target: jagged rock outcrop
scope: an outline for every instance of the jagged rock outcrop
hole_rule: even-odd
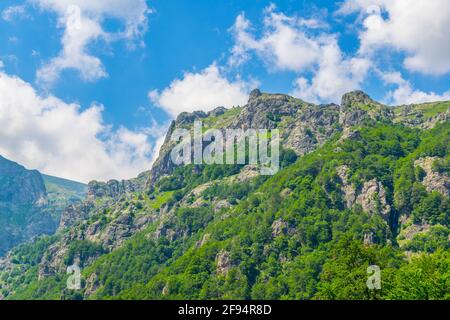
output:
[[[99,198],[108,197],[112,198],[117,199],[121,196],[127,193],[135,192],[139,190],[140,186],[136,184],[133,180],[125,180],[119,181],[115,180],[111,180],[106,183],[94,181],[88,184],[88,190],[87,194],[88,198]]]
[[[432,226],[427,223],[422,223],[424,224],[412,224],[402,229],[399,235],[399,245],[402,246],[412,239],[417,235],[422,234],[428,233],[431,227]]]
[[[361,137],[361,135],[359,131],[357,130],[352,130],[351,128],[347,127],[345,128],[344,129],[342,135],[338,142],[341,143],[346,142],[344,141],[349,140],[358,141]]]
[[[337,168],[337,173],[342,183],[341,188],[344,198],[345,204],[347,208],[352,208],[355,204],[360,205],[363,210],[364,211],[370,214],[377,214],[383,217],[387,221],[389,221],[389,216],[391,212],[391,207],[387,201],[385,189],[382,184],[375,179],[365,182],[360,192],[357,192],[354,186],[350,183],[349,176],[350,167],[344,165]]]
[[[373,232],[366,232],[365,234],[364,232],[364,237],[363,241],[364,245],[369,246],[374,244],[374,237]]]
[[[19,165],[0,156],[0,202],[6,202],[13,203],[16,205],[25,205],[33,204],[44,205],[47,194],[43,179],[40,173],[35,170],[27,170],[22,166]]]
[[[228,272],[229,272],[233,265],[233,264],[230,253],[229,252],[225,250],[220,250],[216,257],[216,272],[221,275],[223,276],[227,276]]]
[[[394,116],[393,111],[388,107],[373,100],[364,92],[358,90],[352,92],[346,93],[342,98],[339,122],[343,127],[348,127],[357,125],[368,119],[377,120],[391,120]]]
[[[8,160],[0,156],[0,256],[6,253],[9,249],[18,244],[39,235],[53,233],[56,228],[57,223],[50,213],[48,206],[47,193],[43,179],[40,173],[35,170],[28,170],[16,163]]]
[[[272,224],[272,237],[277,237],[286,233],[288,226],[288,224],[284,221],[281,219],[276,219]]]
[[[85,201],[85,202],[78,204],[73,205],[69,205],[65,210],[61,216],[59,227],[59,230],[63,230],[70,227],[76,223],[83,220],[87,219],[89,216],[89,212],[93,209],[94,205],[92,202]]]
[[[226,122],[217,121],[216,125],[220,126],[215,129],[225,129],[224,125],[229,129],[279,129],[281,134],[280,138],[284,148],[292,149],[299,155],[307,154],[325,143],[329,138],[345,129],[350,139],[358,139],[358,132],[349,132],[349,127],[361,124],[367,120],[390,120],[394,118],[394,114],[390,108],[372,100],[369,96],[361,91],[352,92],[343,96],[341,106],[335,104],[319,105],[311,104],[284,94],[266,94],[255,88],[251,93],[247,104],[231,114],[230,118]],[[171,174],[175,167],[170,158],[170,152],[176,144],[170,139],[173,132],[178,128],[189,129],[196,120],[206,120],[211,117],[218,118],[225,116],[232,111],[219,107],[208,113],[200,111],[180,114],[172,123],[169,129],[158,158],[155,162],[151,171],[150,185],[162,176]]]
[[[450,102],[432,102],[434,103],[416,104],[397,106],[393,108],[395,115],[393,122],[399,122],[405,125],[413,127],[418,127],[422,129],[430,129],[434,127],[437,123],[445,122],[450,120]],[[435,112],[437,108],[438,112]]]
[[[440,193],[444,196],[450,196],[450,178],[448,175],[440,173],[433,171],[433,165],[435,161],[440,159],[436,157],[427,157],[416,160],[414,164],[416,167],[419,166],[425,171],[426,175],[422,181],[422,183],[425,187],[428,192],[432,192],[435,191]]]
[[[361,205],[362,209],[366,212],[372,214],[377,214],[381,215],[384,219],[389,219],[389,215],[391,211],[391,208],[387,201],[386,196],[386,192],[382,184],[375,179],[364,183],[363,187],[361,191],[357,197],[355,203]]]
[[[203,246],[210,240],[211,234],[208,233],[204,234],[204,235],[201,240],[196,243],[196,246],[197,248],[201,248]]]
[[[99,287],[99,281],[98,276],[96,273],[92,273],[86,280],[85,291],[85,297],[88,297],[92,295]]]
[[[344,198],[346,203],[346,207],[348,208],[352,208],[355,202],[356,198],[356,191],[353,185],[350,184],[349,179],[349,172],[350,168],[349,167],[344,165],[337,168],[337,173],[341,180],[342,184],[341,188],[344,194]]]

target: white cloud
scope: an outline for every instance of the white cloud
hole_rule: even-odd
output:
[[[66,69],[74,69],[78,70],[82,79],[86,81],[92,81],[107,76],[106,72],[103,67],[101,60],[87,53],[87,45],[94,40],[104,36],[103,31],[98,22],[83,17],[75,10],[68,14],[66,21],[65,32],[63,38],[63,47],[62,51],[58,57],[52,59],[50,63],[39,69],[37,73],[38,79],[47,83],[52,83],[58,79],[60,72]],[[74,19],[79,19],[76,23]]]
[[[389,72],[380,74],[383,81],[387,84],[396,86],[396,89],[388,93],[386,98],[386,102],[393,105],[413,104],[436,101],[441,101],[450,100],[450,91],[445,92],[441,95],[433,92],[424,92],[420,90],[416,90],[412,87],[411,83],[403,78],[400,72]]]
[[[66,103],[53,96],[44,97],[38,94],[31,85],[18,78],[0,72],[0,154],[31,168],[35,168],[45,173],[85,182],[93,179],[106,180],[113,178],[119,179],[132,177],[145,170],[150,169],[155,150],[148,141],[150,134],[156,139],[165,132],[161,130],[149,129],[137,131],[121,128],[115,131],[102,122],[102,106],[94,105],[82,111],[79,105]]]
[[[62,49],[59,55],[41,68],[37,73],[38,79],[46,83],[53,83],[64,69],[73,69],[79,72],[83,80],[94,81],[107,75],[100,59],[89,53],[88,46],[95,41],[102,40],[108,42],[125,39],[131,42],[141,37],[147,31],[147,15],[150,11],[145,0],[28,0],[44,9],[54,11],[58,16],[60,27],[64,28],[64,34],[62,40]],[[106,32],[101,25],[108,18],[117,20],[123,24],[123,29],[115,33]]]
[[[446,0],[366,0],[346,0],[338,12],[342,14],[347,14],[358,11],[363,17],[364,30],[360,33],[361,47],[361,53],[370,54],[387,47],[404,52],[406,56],[404,64],[408,70],[420,72],[425,74],[440,75],[450,72],[450,41],[448,33],[450,29],[450,1]]]
[[[228,63],[232,66],[236,66],[248,60],[253,52],[271,69],[278,71],[292,71],[300,76],[294,83],[293,95],[305,100],[315,102],[340,102],[343,93],[359,88],[367,73],[370,63],[367,59],[358,57],[346,57],[339,47],[336,35],[323,32],[327,27],[320,19],[305,19],[297,17],[290,17],[276,11],[273,5],[265,10],[264,25],[261,37],[257,38],[250,22],[245,18],[244,14],[240,14],[231,30],[234,35],[236,43],[232,50],[232,55]],[[306,71],[313,75],[310,81],[303,75]]]
[[[246,104],[248,97],[248,92],[257,84],[254,82],[247,82],[240,80],[230,81],[223,76],[218,66],[214,64],[197,73],[185,73],[182,79],[176,79],[166,88],[162,92],[152,91],[148,94],[151,101],[162,108],[174,117],[183,112],[189,112],[201,110],[208,111],[220,106],[229,107]]]
[[[295,88],[291,94],[304,100],[318,103],[323,102],[331,102],[340,103],[341,97],[345,93],[359,88],[361,83],[363,82],[370,67],[370,61],[366,59],[356,57],[348,58],[344,56],[340,49],[336,39],[330,36],[325,43],[321,47],[321,53],[318,59],[318,66],[314,73],[310,82],[304,77],[298,78],[295,82]]]
[[[25,7],[24,5],[20,5],[16,6],[11,6],[3,10],[1,14],[2,19],[9,22],[19,18],[22,17],[26,16],[26,12]]]
[[[1,59],[0,62],[0,70],[4,68],[4,66],[5,66],[3,61]]]
[[[306,29],[314,29],[323,27],[324,23],[317,19],[305,19],[294,17],[289,17],[281,13],[275,12],[275,6],[272,5],[265,10],[264,25],[263,31],[261,37],[257,38],[250,22],[243,13],[238,16],[231,30],[235,38],[235,42],[229,62],[232,67],[241,64],[250,58],[250,52],[254,52],[269,66],[277,70],[300,71],[307,69],[316,62],[321,50],[320,43],[306,33]]]

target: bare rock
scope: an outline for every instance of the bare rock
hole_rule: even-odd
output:
[[[170,291],[169,290],[169,286],[167,282],[166,284],[162,290],[161,294],[164,296],[167,296],[168,295]]]
[[[86,281],[85,288],[85,297],[88,297],[95,293],[99,287],[99,281],[98,276],[96,273],[92,273],[87,279]]]
[[[285,234],[288,226],[286,222],[281,219],[277,219],[279,220],[275,220],[272,224],[272,237],[277,237],[281,235]]]
[[[216,259],[216,269],[217,273],[223,276],[227,275],[232,266],[231,256],[230,253],[224,250],[222,250],[217,254]]]
[[[357,141],[361,139],[361,135],[359,131],[357,130],[352,130],[351,128],[347,127],[345,127],[342,135],[338,142],[339,143],[341,143],[347,140],[352,140]]]
[[[364,239],[363,241],[364,245],[369,246],[374,244],[373,236],[373,232],[367,232],[365,233],[364,234]]]
[[[398,238],[399,238],[398,242],[400,246],[401,247],[413,239],[416,235],[428,233],[431,227],[432,226],[426,223],[422,223],[424,224],[412,224],[408,226],[402,230],[401,231]]]
[[[199,248],[200,248],[204,245],[210,240],[211,234],[207,233],[206,235],[205,233],[201,240],[196,243],[196,247]]]
[[[346,207],[351,209],[355,202],[356,198],[356,191],[354,187],[354,186],[349,183],[349,176],[348,176],[350,168],[344,165],[337,168],[337,173],[340,178],[342,183],[342,188],[341,186],[342,191],[344,194],[344,198],[346,203]]]
[[[426,175],[422,182],[428,192],[436,191],[440,193],[444,196],[450,196],[450,177],[447,175],[432,171],[433,163],[440,158],[434,157],[427,157],[416,160],[414,164],[416,167],[419,166],[425,171]]]
[[[366,212],[370,214],[380,214],[383,218],[388,219],[391,211],[391,207],[387,202],[386,196],[386,192],[382,184],[375,179],[371,180],[372,181],[365,182],[361,192],[356,199],[356,204],[361,205],[362,209]]]
[[[226,200],[219,200],[214,203],[214,211],[221,211],[219,210],[230,208],[232,205]]]

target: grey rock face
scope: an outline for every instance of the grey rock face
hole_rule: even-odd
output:
[[[369,246],[373,244],[374,244],[373,233],[371,232],[366,232],[365,234],[364,232],[364,237],[363,241],[364,245]]]
[[[356,107],[362,104],[363,105],[369,105],[375,103],[365,92],[359,90],[355,90],[357,91],[350,92],[343,95],[341,105],[344,108],[349,108]]]
[[[364,211],[372,215],[376,214],[382,216],[387,221],[389,221],[389,216],[391,212],[391,208],[387,201],[385,189],[382,184],[375,179],[365,182],[359,193],[357,193],[355,187],[349,182],[349,172],[350,168],[344,165],[337,168],[337,174],[342,182],[341,189],[344,197],[346,208],[352,208],[356,204],[360,205]]]
[[[255,89],[251,91],[249,97],[249,102],[250,102],[255,99],[262,95],[261,91],[259,89]]]
[[[17,205],[34,204],[42,201],[47,195],[43,179],[40,173],[35,170],[27,170],[22,166],[19,165],[0,156],[0,202],[9,202]]]
[[[364,183],[363,187],[360,193],[356,199],[356,204],[359,204],[365,212],[372,214],[380,214],[383,218],[388,219],[391,211],[391,208],[387,201],[386,196],[386,192],[382,184],[375,179]]]
[[[82,203],[68,206],[63,213],[60,220],[59,229],[62,230],[70,227],[76,223],[85,219],[89,218],[89,213],[93,208],[94,206],[92,202],[84,202]]]
[[[233,265],[229,252],[225,251],[226,250],[222,250],[217,254],[216,259],[216,269],[217,273],[223,275],[221,276],[226,276],[232,267]]]
[[[288,226],[288,224],[284,221],[281,219],[277,219],[279,220],[275,220],[272,224],[272,237],[277,237],[286,233]]]
[[[390,108],[372,100],[368,95],[361,91],[352,92],[343,96],[341,106],[333,104],[323,105],[316,105],[282,94],[266,94],[255,88],[250,94],[248,103],[226,124],[226,128],[219,127],[215,129],[271,129],[280,129],[282,147],[293,150],[299,155],[304,155],[314,150],[335,134],[356,125],[361,124],[367,120],[393,119],[394,115]],[[181,113],[171,125],[165,141],[161,149],[159,157],[155,162],[151,171],[150,185],[162,175],[170,175],[175,167],[170,158],[170,152],[175,145],[170,139],[171,135],[176,128],[190,129],[195,120],[203,120],[209,117],[216,117],[228,112],[222,106],[208,113],[199,111],[191,113]],[[357,139],[358,133],[353,134],[349,132],[348,138]]]
[[[439,159],[436,157],[425,157],[427,158],[422,158],[415,161],[415,167],[419,166],[425,171],[426,175],[422,182],[428,192],[436,191],[447,197],[450,195],[450,177],[447,175],[438,173],[433,171],[432,167],[434,162]]]
[[[50,213],[51,213],[47,207],[47,194],[43,179],[40,173],[34,170],[28,170],[21,166],[0,156],[0,256],[4,254],[15,245],[28,240],[39,235],[53,233],[56,229],[57,223]]]
[[[337,173],[341,180],[342,184],[341,188],[343,192],[346,205],[347,208],[352,208],[355,202],[356,198],[356,191],[353,185],[350,184],[349,179],[349,172],[350,168],[349,167],[344,165],[337,168]]]
[[[99,198],[108,197],[116,199],[125,194],[133,192],[138,191],[140,186],[136,185],[132,180],[127,180],[119,181],[115,180],[111,180],[106,183],[93,181],[89,183],[88,188],[88,198]]]
[[[344,128],[360,124],[367,120],[374,120],[389,121],[394,118],[394,114],[391,108],[384,105],[373,100],[365,93],[361,91],[354,91],[344,95],[342,99],[341,106],[340,117],[339,122]]]
[[[423,105],[405,105],[394,107],[396,115],[393,122],[398,122],[408,126],[414,127],[418,127],[422,129],[429,129],[433,128],[436,124],[446,122],[450,120],[450,102],[440,102],[443,106],[447,105],[447,110],[443,112],[434,113],[433,110],[430,110],[430,115],[425,112],[427,110],[426,106],[433,108],[433,106],[439,103],[431,103]]]
[[[240,129],[276,129],[276,118],[283,116],[293,116],[302,106],[302,102],[289,96],[280,94],[273,95],[263,94],[259,92],[258,94],[254,94],[249,100],[249,102],[242,110],[230,127]]]

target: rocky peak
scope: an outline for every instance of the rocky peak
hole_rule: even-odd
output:
[[[366,93],[359,90],[343,94],[341,105],[332,104],[324,105],[317,105],[309,103],[285,94],[273,94],[261,92],[258,88],[250,92],[248,103],[235,112],[220,106],[209,112],[198,111],[190,113],[182,113],[172,123],[169,129],[164,143],[160,150],[159,156],[152,167],[149,185],[153,183],[160,177],[171,173],[176,166],[170,161],[170,152],[175,144],[170,138],[174,130],[178,128],[190,129],[195,121],[207,119],[209,128],[226,129],[253,129],[262,128],[270,130],[280,128],[283,147],[294,150],[298,155],[307,154],[326,142],[331,136],[344,130],[344,134],[341,141],[348,139],[359,139],[359,133],[352,128],[368,121],[394,121],[396,117],[394,113],[395,109],[375,101]]]
[[[249,103],[253,100],[257,99],[259,97],[263,94],[262,93],[259,89],[255,89],[251,91],[249,97]]]
[[[191,113],[185,112],[179,114],[175,122],[178,125],[184,125],[189,124],[187,125],[194,123],[194,121],[208,117],[208,116],[205,112],[201,111],[195,111]]]
[[[362,91],[359,90],[347,93],[342,98],[339,123],[345,128],[360,124],[364,121],[370,119],[376,121],[390,121],[394,118],[394,114],[392,108],[375,101],[368,95]]]
[[[23,172],[25,169],[24,167],[20,165],[1,156],[0,157],[0,174],[3,175],[11,175]]]
[[[343,95],[341,105],[344,108],[349,108],[361,105],[364,105],[379,104],[372,100],[369,95],[364,92],[360,90],[356,90],[345,94]]]
[[[5,158],[0,156],[0,202],[14,203],[15,205],[28,204],[35,204],[42,203],[47,195],[44,181],[40,173],[35,170],[27,170],[22,166]]]
[[[36,236],[43,234],[51,234],[56,228],[56,224],[49,213],[47,193],[42,175],[37,170],[29,170],[18,164],[0,156],[0,256],[19,243],[29,240]]]

